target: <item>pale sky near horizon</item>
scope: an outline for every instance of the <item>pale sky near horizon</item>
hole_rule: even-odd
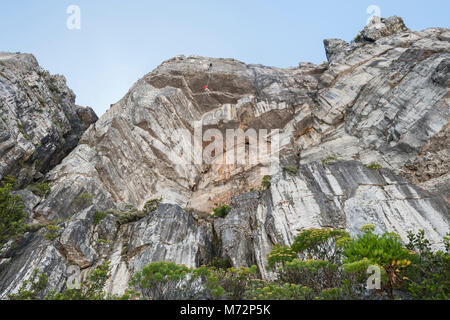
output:
[[[263,0],[191,1],[87,0],[20,0],[10,1],[0,0],[0,51],[33,53],[41,66],[53,73],[64,74],[69,86],[77,96],[76,104],[91,106],[100,116],[114,103],[124,96],[133,83],[156,67],[163,61],[179,54],[189,55],[194,54],[211,57],[234,58],[243,62],[280,67],[296,66],[300,62],[320,63],[326,59],[323,47],[323,38],[339,38],[350,42],[363,27],[369,15],[366,11],[370,5],[378,5],[382,17],[397,15],[402,17],[409,28],[419,30],[431,27],[449,27],[450,0],[409,1],[403,0],[392,1],[358,0],[332,1],[321,0],[313,1]],[[66,12],[69,5],[76,5],[80,8],[81,26],[80,30],[69,30],[65,24],[69,16]]]

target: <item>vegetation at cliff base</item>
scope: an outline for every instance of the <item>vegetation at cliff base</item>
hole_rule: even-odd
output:
[[[109,263],[102,264],[89,273],[78,289],[65,289],[60,292],[48,291],[48,277],[35,271],[30,279],[24,282],[17,294],[10,295],[10,299],[61,299],[74,300],[123,299],[224,300],[330,300],[435,299],[449,300],[450,290],[450,260],[449,255],[450,237],[443,237],[444,250],[433,251],[423,231],[416,233],[409,232],[407,245],[403,243],[398,235],[388,232],[377,234],[373,225],[366,225],[361,228],[361,233],[353,238],[344,230],[311,228],[304,230],[297,235],[291,245],[275,245],[267,258],[267,268],[275,277],[270,282],[261,278],[261,271],[256,266],[233,268],[230,260],[223,258],[217,258],[205,265],[193,268],[167,261],[152,262],[133,275],[129,282],[129,290],[121,296],[109,296],[103,291],[109,276]]]

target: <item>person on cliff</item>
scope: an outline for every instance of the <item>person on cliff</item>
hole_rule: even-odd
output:
[[[208,84],[204,85],[203,90],[207,92],[208,94],[210,91],[208,87],[211,75],[210,72],[212,69],[213,65],[214,64],[210,63],[208,69],[207,68],[208,78],[207,83]]]

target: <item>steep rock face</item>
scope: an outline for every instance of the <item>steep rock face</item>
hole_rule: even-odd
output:
[[[300,113],[313,103],[308,93],[318,88],[317,74],[321,69],[309,64],[287,70],[257,66],[246,65],[231,59],[209,59],[194,57],[177,57],[164,63],[154,71],[138,81],[121,101],[111,107],[101,119],[85,133],[76,150],[48,175],[47,179],[52,182],[54,192],[37,210],[40,216],[49,217],[72,214],[76,209],[70,204],[80,193],[91,193],[98,204],[107,206],[131,204],[141,208],[147,200],[162,196],[164,201],[194,208],[201,211],[209,211],[215,202],[225,203],[230,201],[232,195],[258,187],[268,165],[262,162],[251,165],[224,165],[219,162],[220,154],[209,164],[194,164],[189,160],[192,150],[188,142],[195,123],[200,121],[205,128],[214,128],[223,132],[228,128],[279,129],[291,124],[294,116],[303,117]],[[294,152],[287,138],[286,153]],[[209,88],[207,92],[201,87],[209,81]],[[211,72],[206,72],[210,62],[214,66]],[[178,133],[181,129],[188,133]]]
[[[52,75],[40,68],[34,56],[27,54],[15,54],[0,52],[0,179],[8,174],[15,176],[20,186],[24,186],[34,180],[39,179],[49,170],[61,161],[77,144],[84,130],[98,119],[91,108],[84,108],[75,105],[75,95],[66,85],[65,77],[58,75]]]
[[[446,29],[429,29],[419,32],[406,31],[399,19],[383,20],[389,30],[380,34],[374,42],[355,42],[350,44],[332,39],[325,42],[330,65],[300,64],[298,68],[280,69],[246,64],[230,59],[214,59],[179,56],[167,61],[135,84],[124,98],[116,104],[94,125],[84,135],[77,149],[47,176],[54,185],[55,193],[36,211],[43,217],[73,214],[72,199],[83,192],[91,193],[100,205],[124,205],[130,203],[140,208],[149,199],[163,196],[164,201],[206,212],[210,211],[214,203],[228,203],[232,196],[258,188],[264,175],[271,173],[268,163],[261,161],[244,165],[224,165],[221,161],[227,153],[227,147],[208,164],[191,164],[191,142],[195,123],[201,122],[204,130],[212,128],[224,133],[226,129],[268,129],[280,129],[278,136],[281,162],[292,165],[323,160],[330,156],[348,160],[358,160],[365,164],[376,162],[399,173],[406,162],[414,159],[428,142],[447,126],[449,117],[448,98],[448,67],[450,43],[445,39]],[[64,203],[56,204],[61,198]]]
[[[335,227],[356,234],[362,225],[373,222],[379,231],[395,231],[405,240],[407,230],[424,229],[436,247],[449,228],[448,199],[448,129],[449,109],[448,105],[450,30],[436,28],[415,32],[406,29],[401,19],[394,17],[365,28],[352,44],[335,38],[324,41],[328,62],[320,65],[301,63],[298,67],[284,69],[245,64],[236,60],[178,56],[167,61],[135,83],[128,93],[83,134],[77,147],[58,165],[44,176],[53,189],[45,199],[24,193],[31,222],[42,222],[61,219],[59,232],[53,241],[44,238],[46,229],[27,234],[18,246],[7,243],[0,256],[0,292],[3,299],[37,268],[51,276],[51,289],[61,289],[67,276],[67,266],[74,264],[81,268],[83,276],[103,261],[111,260],[112,276],[108,284],[108,293],[123,293],[130,275],[152,261],[169,260],[197,267],[218,256],[228,257],[234,266],[257,264],[262,278],[272,277],[265,268],[267,255],[276,243],[289,244],[300,230],[312,227]],[[258,144],[267,146],[278,157],[239,164],[224,164],[221,160],[238,147],[250,144],[250,139],[239,141],[215,151],[208,163],[191,162],[197,150],[192,148],[191,139],[199,123],[203,130],[212,129],[223,134],[226,129],[268,129]],[[121,224],[118,217],[131,207],[142,208],[148,200],[162,197],[163,204],[141,220]],[[215,203],[226,204],[231,202],[231,211],[225,219],[206,217]],[[96,211],[114,209],[98,225],[93,222]],[[265,175],[271,175],[271,187],[264,191],[260,184]],[[384,169],[370,169],[365,166],[372,163],[380,164]],[[202,146],[207,149],[211,140],[205,139]],[[79,110],[80,119],[91,119]]]

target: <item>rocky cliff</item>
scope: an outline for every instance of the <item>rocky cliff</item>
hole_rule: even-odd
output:
[[[54,223],[57,232],[50,238],[45,227],[28,233],[17,243],[7,243],[0,256],[0,295],[4,298],[37,268],[49,275],[51,289],[62,289],[67,278],[67,267],[73,264],[79,266],[84,274],[105,260],[111,260],[112,274],[108,287],[109,293],[121,293],[126,289],[129,276],[151,261],[170,260],[190,266],[199,266],[219,256],[228,258],[234,266],[257,264],[261,277],[270,278],[265,268],[267,255],[275,243],[288,244],[300,230],[311,227],[331,227],[345,229],[354,235],[363,224],[374,223],[379,231],[395,231],[405,240],[407,230],[424,229],[436,247],[449,228],[449,103],[450,30],[439,28],[410,31],[399,17],[391,17],[363,29],[351,44],[337,38],[324,40],[328,62],[320,65],[300,63],[298,67],[284,69],[245,64],[236,60],[178,56],[167,61],[135,83],[125,96],[84,132],[75,149],[65,157],[64,149],[52,151],[64,160],[44,175],[51,188],[51,193],[43,199],[22,190],[32,224]],[[226,129],[267,130],[258,142],[277,154],[277,166],[265,159],[234,164],[224,163],[222,159],[239,147],[249,156],[249,137],[215,149],[207,164],[192,162],[192,137],[199,122],[202,127],[225,135]],[[15,130],[20,142],[13,146],[32,145],[45,133],[31,128],[40,126],[35,118],[24,126],[31,141]],[[43,121],[50,122],[58,108],[47,91],[43,91]],[[90,124],[91,116],[73,116],[61,106],[66,115],[68,132],[78,132],[75,118]],[[208,216],[215,204],[230,204],[230,213],[223,219]],[[17,94],[39,101],[34,91],[23,84]],[[11,58],[1,65],[18,63],[28,59],[31,66],[35,65],[31,56]],[[153,212],[143,207],[150,199],[163,199]],[[17,103],[17,108],[27,113],[40,105]],[[270,185],[262,186],[262,179],[271,175]],[[203,145],[207,150],[212,140],[204,138]],[[2,153],[2,163],[13,157]],[[2,169],[1,175],[20,169]],[[9,79],[17,76],[17,72],[10,71]],[[74,96],[68,91],[67,102]],[[106,217],[97,221],[100,212]],[[31,71],[32,79],[40,76]],[[26,78],[31,87],[35,83]]]
[[[15,177],[21,187],[40,179],[52,168],[74,149],[83,133],[98,118],[90,107],[85,108],[75,105],[75,94],[67,87],[65,78],[60,75],[51,75],[40,67],[33,55],[19,53],[13,54],[0,52],[0,178],[9,174]]]

